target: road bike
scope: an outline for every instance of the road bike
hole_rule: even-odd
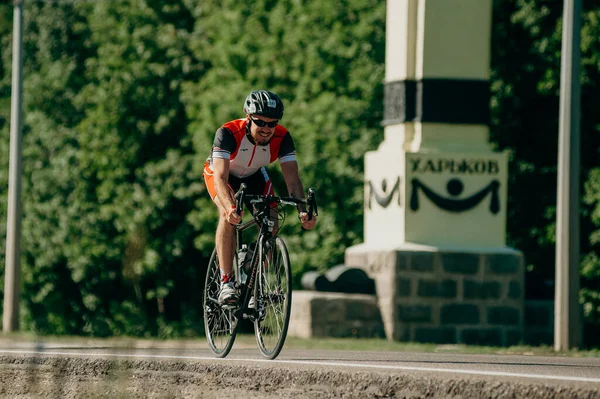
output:
[[[235,226],[236,248],[233,264],[233,270],[240,300],[232,307],[219,304],[218,299],[220,284],[220,269],[216,248],[213,250],[206,275],[203,302],[205,331],[209,347],[216,357],[223,358],[227,356],[232,348],[242,319],[247,319],[253,322],[255,335],[258,347],[263,356],[269,359],[276,359],[283,347],[287,333],[291,311],[292,289],[291,267],[287,248],[283,238],[273,234],[276,219],[280,222],[279,229],[285,220],[283,205],[297,206],[301,204],[307,205],[309,219],[318,214],[314,189],[309,188],[307,199],[263,195],[245,194],[246,184],[242,183],[235,196],[237,209],[240,214],[244,203],[252,210],[252,219]],[[255,242],[247,244],[243,242],[243,232],[255,226],[259,228]]]

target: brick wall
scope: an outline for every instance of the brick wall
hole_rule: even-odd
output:
[[[381,319],[380,311],[377,304],[377,299],[374,295],[360,294],[350,294],[309,291],[294,291],[292,297],[291,317],[289,326],[288,335],[301,338],[322,337],[382,338],[385,336]]]
[[[377,297],[387,338],[392,340],[438,343],[458,343],[501,346],[515,345],[523,341],[524,312],[524,270],[521,252],[507,250],[500,253],[476,253],[441,251],[394,251],[358,250],[354,247],[352,251],[347,251],[345,265],[362,268],[376,283]]]

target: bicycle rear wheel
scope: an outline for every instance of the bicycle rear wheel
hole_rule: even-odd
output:
[[[254,323],[257,343],[262,354],[269,359],[273,359],[277,357],[283,347],[286,337],[290,318],[292,293],[291,269],[288,252],[284,241],[279,237],[275,237],[269,241],[269,247],[265,249],[267,253],[262,256],[262,261],[257,271],[258,281],[254,288],[255,305],[259,313]]]
[[[218,298],[220,287],[220,269],[216,249],[212,253],[206,275],[203,300],[204,322],[207,341],[210,349],[217,357],[222,358],[228,355],[235,341],[237,330],[237,319],[233,313],[233,309],[224,308],[218,303]]]

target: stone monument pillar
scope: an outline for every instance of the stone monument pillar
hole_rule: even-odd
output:
[[[524,303],[524,267],[521,253],[506,246],[507,192],[507,152],[494,152],[489,142],[489,91],[492,0],[387,0],[387,10],[384,139],[378,150],[365,154],[365,174],[364,243],[347,249],[345,265],[363,268],[376,282],[377,297],[388,339],[428,342],[506,345],[518,343],[522,338]]]

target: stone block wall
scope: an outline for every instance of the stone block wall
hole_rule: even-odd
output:
[[[515,345],[523,341],[524,311],[524,267],[521,252],[508,250],[497,253],[476,253],[436,250],[429,251],[407,250],[377,250],[358,245],[347,250],[345,262],[347,266],[363,268],[368,275],[375,280],[377,296],[387,338],[393,340],[438,343],[458,343],[501,346]]]
[[[372,337],[381,338],[385,337],[380,311],[377,305],[377,299],[374,295],[360,294],[353,294],[307,291],[294,291],[292,295],[292,307],[288,335],[301,338],[322,337]]]

